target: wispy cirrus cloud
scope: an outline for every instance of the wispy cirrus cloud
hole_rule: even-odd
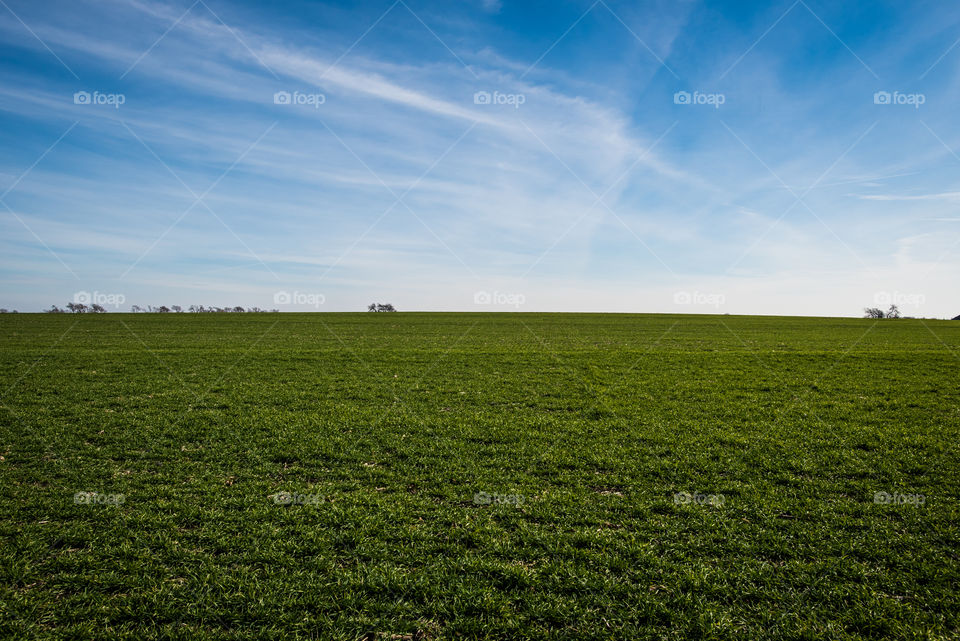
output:
[[[905,195],[901,194],[860,194],[856,196],[863,200],[886,201],[955,201],[960,200],[960,192],[943,192],[939,193]]]

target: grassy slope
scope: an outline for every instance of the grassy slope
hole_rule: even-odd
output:
[[[0,637],[129,638],[448,638],[957,638],[960,628],[960,475],[958,469],[960,322],[710,316],[404,313],[376,314],[0,316]],[[78,490],[126,495],[122,506],[74,504]],[[877,491],[923,494],[923,506],[875,504]],[[674,503],[675,492],[723,495],[723,506]],[[476,492],[520,495],[523,505],[476,505]],[[283,490],[317,497],[317,504],[281,506],[268,497]]]

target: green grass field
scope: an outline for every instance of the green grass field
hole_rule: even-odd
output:
[[[5,315],[0,318],[0,638],[529,639],[897,639],[960,637],[960,385],[960,322],[676,315],[496,314],[209,314]]]

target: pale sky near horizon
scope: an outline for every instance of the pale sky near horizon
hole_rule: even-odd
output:
[[[770,3],[655,1],[514,2],[509,0],[260,3],[219,0],[145,0],[57,1],[0,1],[0,185],[1,307],[33,312],[83,296],[120,312],[137,305],[241,305],[295,311],[363,311],[373,301],[392,303],[401,310],[667,312],[860,316],[863,308],[897,303],[906,316],[951,317],[960,314],[960,120],[960,7],[941,3],[787,1]]]

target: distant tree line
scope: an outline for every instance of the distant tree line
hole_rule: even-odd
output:
[[[245,308],[241,306],[227,307],[192,305],[185,309],[178,305],[167,306],[163,305],[157,306],[148,305],[144,307],[137,305],[133,305],[130,311],[134,313],[251,313],[278,312],[278,309],[266,310],[256,307]],[[80,303],[71,303],[66,304],[66,309],[60,308],[54,305],[44,313],[106,313],[106,309],[98,304],[87,305]]]
[[[86,305],[86,304],[70,302],[66,304],[66,309],[60,308],[53,304],[49,310],[43,310],[47,313],[106,313],[106,309],[102,306],[98,304]]]
[[[245,308],[241,306],[225,307],[210,306],[206,307],[202,305],[191,305],[185,311],[180,305],[155,307],[149,305],[145,308],[138,305],[131,306],[131,311],[135,313],[224,313],[255,313],[278,312],[278,309],[267,310],[257,307]]]
[[[12,310],[9,310],[5,308],[0,308],[0,314],[11,313],[19,313],[16,309]]]
[[[367,312],[395,312],[397,311],[392,304],[371,303],[367,308]]]

